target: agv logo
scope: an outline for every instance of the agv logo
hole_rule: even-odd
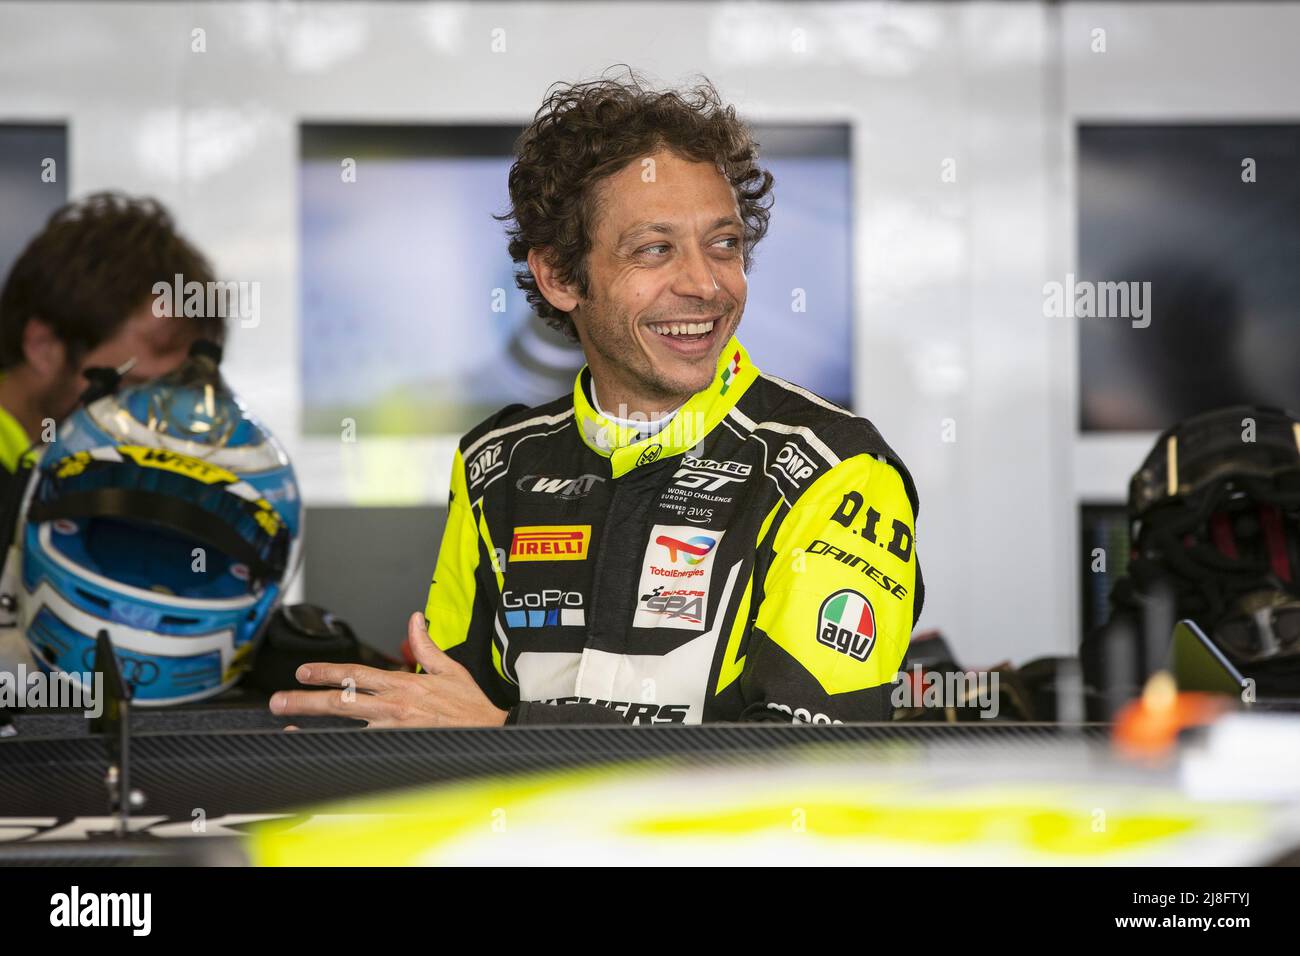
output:
[[[856,591],[845,589],[832,594],[822,603],[819,614],[817,638],[818,642],[858,661],[866,661],[874,647],[876,632],[874,611],[868,599]]]

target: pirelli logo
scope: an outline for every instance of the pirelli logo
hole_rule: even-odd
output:
[[[591,525],[565,525],[561,526],[527,526],[514,528],[509,558],[510,561],[541,561],[586,560],[591,531]]]

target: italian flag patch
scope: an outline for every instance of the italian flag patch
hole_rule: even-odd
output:
[[[725,395],[740,370],[740,352],[736,351],[733,355],[729,364],[721,373],[722,387],[720,393]]]

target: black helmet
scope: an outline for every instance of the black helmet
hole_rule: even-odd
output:
[[[1199,622],[1231,658],[1244,665],[1300,658],[1300,419],[1277,408],[1241,405],[1219,409],[1190,418],[1165,431],[1129,484],[1128,513],[1133,551],[1129,572],[1138,591],[1149,591],[1159,581],[1167,582],[1175,596],[1177,614]]]

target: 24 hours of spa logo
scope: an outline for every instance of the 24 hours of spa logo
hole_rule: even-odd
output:
[[[823,601],[819,612],[817,642],[859,661],[866,661],[874,647],[876,632],[874,611],[870,602],[865,596],[851,589],[843,589],[832,594]]]

